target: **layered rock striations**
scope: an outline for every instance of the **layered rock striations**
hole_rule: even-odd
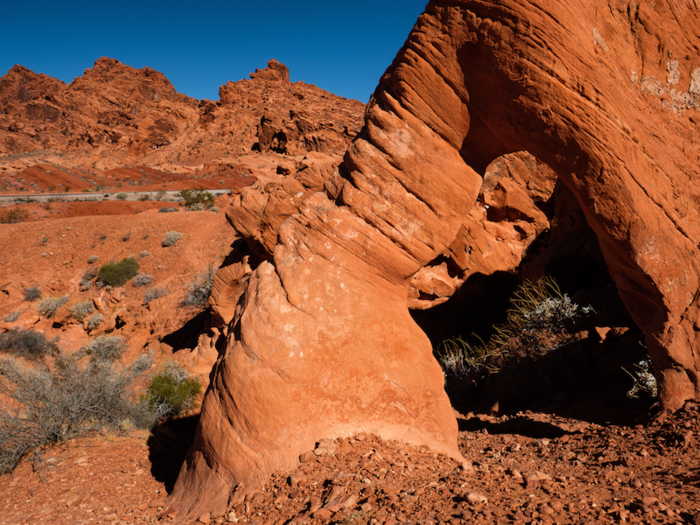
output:
[[[604,2],[433,0],[378,86],[366,114],[365,126],[322,191],[307,194],[296,212],[280,225],[271,258],[254,267],[234,318],[228,348],[215,367],[212,385],[205,398],[197,439],[176,485],[172,503],[186,510],[221,507],[274,470],[294,466],[300,453],[310,450],[318,439],[363,431],[424,444],[457,457],[456,426],[428,341],[406,312],[407,293],[415,274],[453,246],[466,225],[478,219],[477,201],[489,179],[483,177],[493,160],[514,151],[527,151],[548,165],[572,193],[597,238],[608,269],[631,316],[644,333],[657,376],[662,407],[672,411],[699,394],[700,359],[697,352],[700,329],[698,245],[699,237],[696,129],[700,71],[696,50],[700,44],[698,12],[684,2]]]

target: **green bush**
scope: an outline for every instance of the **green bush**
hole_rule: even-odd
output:
[[[39,286],[33,285],[24,289],[24,301],[35,301],[41,298],[41,292]]]
[[[0,215],[0,224],[11,224],[24,222],[28,219],[29,215],[28,211],[20,208],[14,208]]]
[[[215,200],[214,195],[200,187],[195,189],[182,190],[179,194],[183,200],[187,209],[193,209],[196,205],[200,205],[204,208],[209,208],[214,205]]]
[[[11,401],[0,404],[0,474],[11,472],[24,457],[33,455],[36,460],[42,449],[50,445],[97,431],[115,431],[143,425],[148,427],[153,420],[143,416],[143,405],[132,401],[134,383],[151,365],[150,355],[143,357],[126,369],[111,361],[89,360],[82,365],[79,355],[67,356],[59,352],[53,360],[40,360],[27,363],[11,357],[0,359],[0,398]]]
[[[100,281],[112,287],[124,285],[130,279],[137,275],[140,266],[139,263],[135,257],[128,257],[117,263],[111,262],[104,265],[99,269],[98,274]]]
[[[208,270],[198,275],[195,280],[188,285],[188,293],[183,301],[183,305],[188,306],[202,306],[206,304],[211,294],[213,276],[216,272],[211,266]]]
[[[72,316],[77,320],[82,322],[88,315],[92,314],[95,310],[94,306],[92,301],[88,300],[74,305],[70,308],[70,312]]]
[[[166,233],[162,241],[162,247],[168,247],[174,245],[182,236],[182,234],[176,231],[171,231]]]
[[[32,359],[40,358],[47,354],[52,354],[57,350],[56,341],[51,341],[47,340],[44,334],[33,330],[27,330],[16,328],[6,333],[0,334],[0,351],[14,355]]]
[[[68,294],[63,296],[59,297],[48,298],[43,300],[38,303],[38,307],[39,313],[47,318],[52,318],[60,307],[68,302],[69,298]]]
[[[169,419],[189,411],[197,407],[196,400],[202,389],[202,383],[196,378],[191,378],[188,372],[174,362],[165,363],[159,373],[153,377],[149,388],[142,400],[159,418]]]

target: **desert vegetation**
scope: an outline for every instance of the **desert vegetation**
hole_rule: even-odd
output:
[[[215,273],[216,273],[212,266],[207,270],[197,275],[196,277],[188,286],[187,294],[183,301],[183,305],[196,307],[205,305],[210,297],[212,288],[212,281]]]
[[[459,337],[447,340],[438,351],[438,359],[447,375],[457,377],[476,384],[482,382],[488,375],[496,373],[505,366],[517,366],[518,361],[534,359],[570,342],[574,335],[574,324],[592,314],[592,309],[587,306],[582,307],[572,302],[567,294],[562,293],[556,281],[550,277],[545,277],[535,281],[526,281],[516,290],[511,298],[504,323],[494,326],[493,334],[486,342],[478,338],[471,342]]]
[[[57,342],[48,340],[44,334],[33,330],[28,330],[15,328],[7,332],[0,334],[0,352],[29,359],[36,359],[41,358],[46,355],[54,353],[57,349]]]
[[[137,275],[140,265],[138,261],[135,257],[128,257],[118,262],[111,262],[104,265],[98,270],[98,277],[101,282],[112,287],[125,285],[129,280]]]
[[[11,401],[0,405],[0,474],[13,470],[22,458],[30,455],[37,462],[40,458],[40,451],[47,446],[95,431],[115,431],[136,426],[149,427],[153,419],[133,397],[134,382],[151,366],[150,356],[144,356],[128,367],[122,367],[114,359],[102,359],[102,354],[94,354],[92,359],[83,359],[78,355],[71,356],[58,352],[51,361],[39,358],[21,362],[14,356],[0,357],[0,396]]]
[[[213,194],[200,187],[201,188],[182,190],[179,194],[182,199],[183,199],[185,207],[189,210],[193,211],[198,210],[208,209],[214,206],[215,199]]]
[[[51,318],[55,315],[57,310],[62,306],[67,303],[69,299],[69,295],[63,295],[63,296],[47,298],[40,301],[37,306],[38,310],[40,314],[47,318]]]
[[[167,295],[171,292],[168,288],[152,288],[145,293],[143,299],[143,304],[147,304],[154,300],[158,299]]]
[[[198,406],[196,402],[198,396],[201,392],[202,386],[201,382],[196,378],[191,377],[189,373],[175,362],[169,361],[164,364],[159,371],[152,379],[148,389],[142,400],[158,419],[171,419],[181,414],[189,412]]]
[[[74,304],[70,309],[71,316],[77,320],[81,322],[88,316],[95,312],[95,308],[92,301],[89,300]]]
[[[176,231],[168,231],[165,235],[162,241],[162,247],[169,247],[177,243],[182,236],[182,234]]]
[[[148,274],[138,274],[133,280],[132,285],[135,287],[140,287],[147,286],[153,283],[155,279],[152,275]]]
[[[20,223],[25,221],[29,218],[29,214],[27,210],[20,208],[15,208],[6,211],[0,215],[0,224],[13,224]]]
[[[42,295],[40,289],[40,287],[36,285],[34,285],[24,288],[24,301],[36,301],[40,299]]]

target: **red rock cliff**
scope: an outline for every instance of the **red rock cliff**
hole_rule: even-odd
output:
[[[700,80],[700,20],[696,9],[684,2],[540,1],[433,0],[380,83],[369,106],[363,131],[349,148],[343,165],[326,183],[324,192],[311,194],[280,228],[272,262],[262,262],[252,274],[225,354],[217,364],[211,388],[204,401],[198,437],[176,485],[173,502],[185,510],[223,507],[237,483],[254,484],[276,469],[289,467],[320,438],[365,431],[422,444],[457,456],[455,422],[428,341],[407,314],[406,296],[413,275],[451,245],[480,192],[484,170],[494,158],[524,149],[548,164],[574,194],[598,239],[611,274],[630,313],[644,331],[657,374],[663,407],[673,410],[699,394],[700,272],[696,123]]]

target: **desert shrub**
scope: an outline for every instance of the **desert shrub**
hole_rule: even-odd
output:
[[[88,264],[93,264],[99,260],[99,257],[96,255],[90,255],[87,260]]]
[[[22,310],[18,310],[10,313],[5,316],[4,315],[3,321],[7,323],[11,323],[17,321],[24,311]]]
[[[153,276],[149,274],[138,274],[134,279],[132,283],[134,287],[138,287],[145,286],[152,284],[155,280]]]
[[[156,195],[156,200],[161,201],[166,196],[167,192],[164,190],[159,190]]]
[[[182,190],[179,194],[183,200],[187,209],[191,209],[199,204],[202,209],[207,208],[207,209],[214,205],[214,195],[200,187],[195,189]]]
[[[99,336],[82,349],[84,353],[90,355],[93,360],[108,362],[117,361],[123,354],[127,347],[125,340],[121,337],[117,336]]]
[[[215,271],[211,266],[208,270],[198,275],[193,282],[188,285],[188,292],[182,303],[186,306],[202,306],[207,302],[211,294],[213,275],[214,277]]]
[[[123,201],[127,199],[128,197],[128,195],[127,194],[122,192],[123,193],[117,193],[115,197],[117,199]]]
[[[631,372],[623,368],[623,369],[633,380],[633,385],[626,395],[631,399],[642,397],[657,398],[657,382],[653,372],[653,366],[651,360],[647,358],[639,362],[634,365],[635,369]]]
[[[94,330],[103,322],[104,318],[102,314],[100,313],[96,313],[92,315],[91,315],[89,319],[88,320],[88,330],[92,331],[93,330]]]
[[[189,373],[174,362],[167,362],[162,367],[158,374],[153,377],[147,392],[142,400],[159,419],[169,419],[189,411],[197,407],[196,399],[202,388],[201,382],[196,378],[190,377]]]
[[[176,212],[178,211],[177,208],[171,207],[163,207],[159,209],[160,214],[161,213],[165,213]]]
[[[77,304],[73,305],[70,309],[71,316],[78,320],[82,322],[88,315],[92,314],[95,310],[94,306],[92,302],[88,300]]]
[[[32,359],[39,358],[56,351],[56,342],[47,340],[44,334],[33,330],[27,330],[16,328],[6,333],[0,334],[0,351],[14,355]]]
[[[151,200],[151,195],[149,194],[143,194],[139,196],[138,200],[141,201],[147,201]]]
[[[0,359],[0,396],[11,401],[0,405],[0,473],[11,472],[24,457],[33,455],[35,460],[40,456],[40,451],[47,446],[96,431],[116,431],[122,428],[132,428],[142,417],[140,404],[132,400],[135,381],[151,366],[150,356],[144,356],[126,369],[111,361],[90,360],[82,363],[78,355],[67,356],[59,352],[53,361],[39,360],[28,364],[11,357]]]
[[[575,322],[590,315],[593,311],[591,307],[582,307],[572,302],[569,297],[561,292],[555,280],[549,276],[534,282],[527,281],[520,286],[511,297],[505,323],[494,327],[494,334],[485,342],[479,339],[475,342],[469,342],[459,337],[445,341],[438,352],[438,359],[446,375],[467,378],[477,383],[489,375],[497,372],[506,359],[513,361],[531,356],[540,356],[570,342],[573,337],[572,327]]]
[[[39,286],[33,285],[23,289],[24,293],[24,301],[35,301],[41,298],[41,292]]]
[[[166,233],[162,241],[162,247],[168,247],[174,245],[182,236],[182,234],[176,231],[171,231]]]
[[[150,256],[150,252],[146,251],[142,251],[139,253],[139,257],[142,258],[142,259]]]
[[[143,303],[147,304],[152,301],[161,297],[168,295],[171,291],[167,288],[154,288],[148,291],[144,294]]]
[[[80,282],[80,286],[82,291],[86,291],[92,287],[92,281],[97,275],[97,270],[92,267],[85,269],[82,278]]]
[[[3,213],[5,214],[0,215],[0,224],[12,224],[24,222],[28,219],[29,215],[28,211],[20,208],[14,208]]]
[[[37,306],[38,306],[39,313],[47,318],[52,318],[60,307],[68,302],[69,298],[68,294],[60,297],[54,297],[45,299],[39,302]]]
[[[100,281],[110,286],[122,286],[130,279],[137,275],[140,266],[135,257],[128,257],[118,262],[111,262],[104,265],[98,270],[98,276]]]

